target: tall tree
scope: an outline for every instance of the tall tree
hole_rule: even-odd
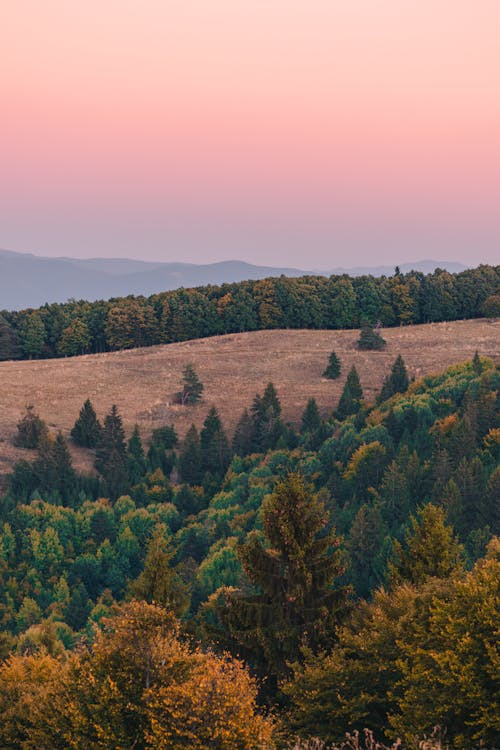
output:
[[[363,397],[363,393],[358,373],[354,364],[348,374],[339,402],[336,412],[336,415],[339,420],[342,420],[349,416],[358,412],[362,405]]]
[[[132,485],[137,484],[145,474],[147,469],[144,450],[140,436],[138,425],[135,425],[134,429],[127,446],[127,458],[129,479]]]
[[[253,421],[247,409],[245,409],[242,414],[236,426],[232,443],[232,449],[234,454],[241,456],[246,456],[252,452],[253,444]]]
[[[201,450],[199,433],[193,423],[186,434],[181,450],[178,461],[178,467],[182,480],[190,484],[199,484],[202,479],[202,473]]]
[[[19,338],[17,333],[2,315],[0,315],[0,361],[5,360],[16,359],[20,357],[21,351],[19,344]]]
[[[391,372],[385,379],[379,396],[377,401],[382,402],[390,398],[397,393],[404,393],[407,389],[409,385],[409,379],[404,361],[401,355],[399,354],[392,366]]]
[[[338,539],[334,529],[328,527],[328,517],[324,504],[300,474],[295,473],[280,482],[264,502],[262,509],[264,540],[259,532],[252,532],[239,550],[239,556],[246,574],[257,590],[256,594],[239,591],[228,594],[227,606],[221,613],[232,635],[254,658],[255,662],[276,678],[287,673],[289,663],[301,659],[301,647],[319,648],[331,642],[335,626],[346,604],[346,590],[335,586],[336,578],[342,573]]]
[[[230,450],[228,441],[217,410],[213,405],[210,410],[204,422],[200,435],[201,458],[203,470],[210,473],[218,480],[222,479],[230,463]]]
[[[71,431],[71,436],[74,442],[82,447],[93,448],[97,447],[100,441],[102,432],[102,428],[98,420],[94,409],[90,400],[88,398],[84,403],[80,411],[79,416],[74,425]]]
[[[188,363],[183,370],[183,383],[182,390],[177,395],[177,401],[183,405],[188,404],[193,404],[200,400],[204,388],[203,384],[200,380],[192,363]]]
[[[112,452],[115,451],[124,457],[126,452],[125,434],[121,417],[116,406],[117,405],[113,405],[110,412],[105,418],[101,439],[98,448],[96,458],[96,468],[101,472],[110,457]]]

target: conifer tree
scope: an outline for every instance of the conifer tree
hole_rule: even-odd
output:
[[[252,451],[253,443],[253,421],[247,409],[245,409],[242,414],[236,426],[232,443],[232,450],[234,454],[241,456],[249,455]]]
[[[125,435],[121,417],[118,412],[116,405],[113,405],[110,413],[106,416],[96,457],[96,468],[101,472],[108,461],[113,451],[115,451],[124,458],[126,453]]]
[[[255,396],[251,411],[253,426],[252,448],[256,453],[274,449],[284,432],[284,426],[280,418],[281,412],[281,405],[274,386],[271,382],[267,385],[262,397],[258,394]]]
[[[476,374],[480,375],[482,373],[483,369],[483,365],[480,357],[477,350],[476,349],[474,356],[472,360],[473,368]]]
[[[188,404],[193,404],[200,400],[204,387],[197,374],[193,364],[189,363],[185,367],[183,371],[183,386],[181,391],[177,395],[177,401],[183,405]]]
[[[148,544],[144,567],[138,578],[130,584],[129,589],[132,596],[136,599],[161,605],[171,610],[178,616],[182,615],[187,609],[189,602],[187,587],[182,581],[176,568],[172,565],[172,561],[175,556],[175,550],[166,537],[166,528],[160,524],[155,530]]]
[[[321,416],[319,410],[316,400],[314,398],[310,398],[307,403],[306,408],[302,416],[301,427],[301,432],[302,434],[314,432],[320,429],[322,424]]]
[[[200,443],[202,468],[204,472],[208,472],[218,479],[222,479],[230,463],[230,451],[228,441],[216,408],[212,406],[204,422],[203,427],[200,433]]]
[[[0,315],[0,361],[5,360],[16,359],[20,357],[21,353],[19,342],[19,338],[17,333],[2,315]]]
[[[378,400],[379,403],[387,400],[397,393],[404,393],[407,389],[409,385],[408,375],[404,361],[400,353],[392,365],[391,373],[385,378]]]
[[[178,460],[178,466],[179,472],[183,481],[190,484],[200,484],[203,473],[200,440],[199,433],[193,423],[186,434]]]
[[[145,474],[147,469],[144,450],[140,436],[138,425],[135,426],[127,447],[127,458],[129,479],[132,485],[137,484]]]
[[[377,330],[366,323],[361,329],[357,347],[362,350],[381,350],[386,346],[386,342]]]
[[[71,431],[71,436],[74,442],[82,447],[91,448],[96,448],[101,440],[102,428],[98,420],[91,401],[88,398],[84,403],[80,411],[79,416],[74,425]]]
[[[453,528],[445,523],[445,515],[443,509],[429,503],[419,510],[417,516],[410,516],[410,527],[407,531],[403,546],[397,539],[394,544],[394,558],[389,564],[389,575],[393,586],[405,581],[419,586],[430,577],[447,578],[456,570],[461,568],[463,564],[463,548],[454,534]]]
[[[341,372],[341,363],[335,351],[332,351],[329,356],[328,364],[326,368],[321,376],[329,379],[336,379],[340,376]]]
[[[246,574],[259,593],[249,593],[242,591],[229,593],[226,607],[220,613],[232,636],[253,658],[255,665],[264,667],[268,673],[277,678],[287,673],[289,663],[301,659],[301,647],[306,645],[313,649],[323,647],[331,641],[334,627],[345,605],[346,589],[335,587],[335,579],[343,572],[340,564],[339,541],[333,528],[328,529],[328,516],[322,501],[298,473],[294,473],[278,484],[273,493],[265,499],[262,509],[262,518],[265,543],[260,532],[252,532],[239,550],[239,556]]]
[[[47,432],[47,428],[44,422],[38,415],[34,413],[34,406],[29,404],[26,408],[26,413],[17,425],[17,433],[13,442],[18,447],[29,449],[37,449],[41,438]]]
[[[340,400],[337,408],[336,415],[339,420],[342,420],[349,416],[358,412],[362,405],[363,397],[363,393],[356,367],[353,365],[348,374]]]

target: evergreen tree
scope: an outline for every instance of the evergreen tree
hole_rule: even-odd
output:
[[[254,657],[254,661],[272,675],[279,678],[288,672],[287,664],[301,659],[301,647],[307,645],[314,650],[331,642],[335,625],[345,605],[346,591],[335,587],[335,580],[342,572],[340,564],[339,541],[333,528],[328,529],[328,517],[323,503],[299,473],[294,473],[277,485],[274,491],[263,503],[262,518],[265,543],[260,533],[252,532],[239,550],[239,556],[246,574],[259,593],[248,594],[242,590],[228,594],[227,607],[220,612],[233,637]]]
[[[403,545],[396,540],[394,544],[394,559],[389,564],[389,574],[393,586],[405,581],[419,586],[430,577],[447,578],[456,570],[461,568],[463,564],[463,548],[455,537],[452,527],[445,524],[445,515],[443,509],[429,503],[418,511],[417,517],[410,516],[410,527],[406,533]]]
[[[200,400],[204,387],[197,374],[193,364],[189,363],[185,367],[183,371],[183,386],[181,391],[177,395],[177,401],[183,405],[188,404],[193,404]]]
[[[26,413],[17,425],[17,432],[13,442],[18,447],[29,449],[36,449],[42,436],[47,433],[47,428],[44,422],[38,415],[34,413],[34,408],[31,404],[26,407]]]
[[[480,375],[483,371],[483,367],[480,356],[479,355],[477,349],[472,360],[473,368],[476,374]]]
[[[408,375],[404,361],[401,355],[398,356],[392,366],[391,373],[385,378],[378,400],[379,403],[387,400],[397,393],[404,393],[407,389],[409,385]]]
[[[386,346],[386,342],[377,330],[367,324],[361,328],[360,335],[358,342],[358,348],[362,350],[381,350]]]
[[[193,423],[186,434],[178,460],[178,466],[179,472],[183,481],[190,484],[200,484],[203,474],[200,439],[199,434]]]
[[[228,441],[216,408],[213,406],[210,410],[204,422],[200,435],[200,442],[202,470],[211,474],[218,479],[222,479],[230,463],[230,451]]]
[[[377,509],[364,504],[359,510],[354,520],[349,534],[348,547],[351,564],[351,575],[357,594],[365,598],[383,581],[383,568],[381,564],[381,560],[377,558],[381,550],[383,538],[383,529],[381,517]]]
[[[88,398],[84,403],[80,411],[79,416],[74,425],[71,431],[71,436],[74,442],[82,447],[91,448],[96,448],[100,442],[102,429],[90,400]]]
[[[307,403],[306,408],[302,416],[301,429],[302,434],[318,431],[321,428],[322,422],[318,406],[316,401],[314,398],[310,398]]]
[[[30,359],[41,356],[44,350],[46,338],[47,335],[44,323],[40,315],[37,311],[31,311],[22,321],[19,328],[19,341],[24,355]]]
[[[251,411],[253,426],[252,449],[256,452],[262,452],[274,449],[284,432],[284,426],[280,418],[281,412],[281,405],[274,386],[270,381],[266,387],[263,395],[256,394]]]
[[[127,492],[130,486],[127,459],[126,453],[113,447],[103,466],[101,472],[105,482],[105,486],[107,494],[113,501]]]
[[[174,450],[178,443],[177,435],[173,426],[165,426],[153,430],[147,456],[149,468],[153,471],[159,467],[166,476],[170,476],[175,464],[176,458]]]
[[[133,485],[137,484],[146,473],[147,469],[143,445],[141,440],[138,426],[136,424],[135,426],[127,447],[127,458],[129,479],[131,484]]]
[[[326,368],[321,376],[329,379],[336,379],[340,376],[341,372],[341,363],[335,351],[332,351],[329,356],[328,364]]]
[[[104,468],[111,456],[113,451],[125,459],[126,450],[125,435],[121,417],[118,412],[116,405],[113,405],[110,413],[106,416],[96,456],[96,467],[102,474]]]
[[[175,550],[165,536],[166,530],[164,526],[158,526],[154,532],[148,544],[144,567],[138,578],[130,584],[129,589],[131,594],[135,599],[157,604],[172,610],[178,617],[185,612],[189,604],[189,597],[186,585],[182,581],[176,568],[172,566],[172,561],[175,556]]]
[[[348,374],[344,388],[340,398],[336,413],[336,417],[340,420],[342,420],[349,416],[358,412],[362,405],[363,397],[363,393],[356,367],[353,365]]]
[[[249,455],[252,451],[253,443],[253,421],[247,409],[245,409],[242,414],[236,426],[232,443],[232,450],[234,454],[241,456]]]

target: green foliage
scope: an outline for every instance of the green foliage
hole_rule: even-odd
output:
[[[378,331],[371,326],[367,324],[361,328],[360,335],[357,345],[359,349],[364,350],[376,350],[376,351],[384,349],[386,345],[385,341]]]
[[[262,507],[262,520],[265,542],[259,533],[253,532],[241,547],[239,553],[243,568],[250,581],[260,593],[247,593],[240,591],[230,594],[222,616],[231,633],[268,673],[280,677],[287,673],[289,663],[301,658],[301,648],[306,645],[315,649],[325,645],[332,636],[333,628],[345,606],[346,590],[335,586],[336,579],[341,573],[339,542],[334,529],[327,529],[328,518],[323,502],[315,495],[299,473],[290,475],[275,487],[274,492],[267,497]]]
[[[99,445],[102,433],[102,428],[98,420],[94,409],[89,398],[84,403],[80,411],[79,416],[74,425],[71,431],[71,436],[74,442],[82,447],[95,448]]]
[[[44,351],[46,336],[47,335],[44,323],[38,311],[34,311],[28,313],[21,321],[19,327],[19,342],[23,353],[25,357],[30,359],[40,357]]]
[[[200,400],[204,387],[197,374],[193,364],[188,363],[183,370],[183,386],[181,391],[176,395],[177,402],[183,405],[196,403]]]
[[[193,423],[186,434],[181,450],[178,461],[178,467],[182,480],[190,484],[200,484],[203,475],[201,451],[200,436],[195,426]]]
[[[323,377],[330,379],[336,379],[340,376],[341,372],[341,363],[335,351],[332,351],[329,356],[328,364],[326,368],[322,374]]]
[[[385,379],[378,399],[379,402],[387,400],[397,393],[404,393],[407,389],[409,385],[409,380],[405,364],[400,354],[398,356],[392,366],[391,373]]]
[[[363,398],[363,393],[356,367],[353,365],[347,377],[336,412],[336,416],[340,421],[353,414],[355,414],[361,409]]]
[[[33,405],[27,405],[25,414],[17,425],[17,432],[13,442],[18,447],[29,449],[35,449],[38,447],[41,437],[46,434],[47,428],[42,419],[35,413]]]

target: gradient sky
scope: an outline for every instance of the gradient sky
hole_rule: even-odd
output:
[[[308,268],[393,263],[430,257],[474,264],[500,260],[500,0],[134,0],[3,0],[0,10],[0,247],[46,255],[121,256],[200,262],[237,258],[270,265],[285,264]]]

